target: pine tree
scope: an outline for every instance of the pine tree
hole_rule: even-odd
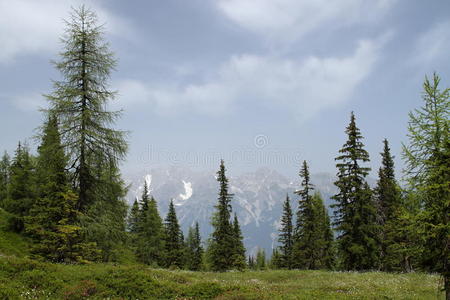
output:
[[[335,201],[335,222],[336,228],[340,234],[338,237],[340,259],[343,269],[348,270],[366,270],[373,269],[378,263],[378,248],[376,218],[376,212],[371,190],[368,185],[365,178],[371,169],[360,165],[369,161],[369,155],[364,148],[364,144],[360,141],[363,139],[359,129],[356,125],[354,114],[352,112],[350,123],[346,129],[348,139],[340,151],[340,155],[336,159],[338,162],[336,166],[338,170],[338,179],[335,183],[338,189],[338,193],[332,197]]]
[[[292,210],[290,204],[290,200],[288,195],[286,195],[286,199],[283,206],[283,214],[281,220],[281,225],[278,242],[281,243],[280,249],[281,251],[281,263],[280,267],[291,269],[292,267],[292,259],[293,241],[293,237]]]
[[[194,228],[190,227],[189,230],[187,240],[186,242],[188,250],[187,255],[187,269],[194,271],[198,271],[202,269],[203,248],[201,244],[201,240],[199,226],[197,221]]]
[[[65,50],[60,54],[61,60],[55,63],[56,68],[62,75],[63,79],[54,83],[54,90],[52,94],[47,96],[50,103],[50,112],[56,116],[60,122],[62,141],[70,158],[70,166],[73,171],[74,186],[78,195],[77,209],[81,211],[87,211],[88,207],[93,204],[102,192],[104,182],[98,180],[98,168],[103,167],[105,162],[111,164],[111,168],[117,167],[120,160],[124,158],[128,146],[124,140],[124,132],[115,130],[109,127],[120,116],[120,112],[111,112],[106,110],[108,102],[114,98],[115,93],[108,90],[108,79],[116,64],[114,57],[103,37],[103,28],[97,24],[96,14],[82,6],[78,9],[74,9],[70,20],[66,22],[66,31],[62,40]],[[99,166],[98,161],[103,162]]]
[[[33,161],[33,159],[29,153],[28,148],[19,143],[14,156],[10,169],[9,197],[5,202],[5,210],[14,215],[9,221],[9,228],[17,232],[21,232],[24,228],[24,217],[29,215],[29,211],[33,205],[36,198],[36,186],[35,167]]]
[[[393,249],[393,245],[397,239],[394,235],[400,214],[401,196],[400,189],[396,181],[395,176],[394,164],[393,157],[390,152],[388,141],[385,139],[383,142],[384,146],[382,154],[382,165],[379,171],[379,177],[375,191],[375,197],[377,209],[377,220],[380,227],[380,269],[386,271],[391,271],[397,268],[401,261],[394,262],[393,254],[389,253],[389,249]]]
[[[36,242],[32,249],[33,253],[55,262],[78,262],[97,258],[97,254],[92,244],[83,243],[81,239],[80,227],[76,224],[77,214],[75,207],[77,198],[70,188],[69,178],[65,168],[67,163],[67,159],[61,144],[60,136],[58,128],[57,120],[54,116],[50,116],[44,128],[41,144],[38,149],[37,166],[36,168],[38,188],[36,201],[30,209],[30,215],[25,217],[25,222],[26,232],[34,238]]]
[[[233,263],[233,267],[239,270],[241,270],[245,269],[245,253],[246,251],[243,242],[243,238],[242,234],[236,213],[234,215],[234,220],[232,224],[233,228],[233,237],[234,251],[232,259]]]
[[[0,208],[4,208],[8,197],[8,193],[10,177],[10,158],[6,150],[0,161]]]
[[[221,161],[220,168],[217,174],[217,180],[220,184],[219,196],[215,214],[213,216],[212,224],[214,228],[208,251],[211,261],[211,266],[213,271],[225,271],[233,267],[233,256],[235,247],[234,242],[234,234],[232,224],[230,221],[231,213],[231,201],[233,195],[228,192],[228,180],[225,173],[226,170],[222,159]]]
[[[302,179],[301,189],[295,192],[296,194],[300,196],[298,207],[293,248],[292,253],[293,266],[297,268],[306,269],[315,268],[315,263],[317,258],[314,257],[314,245],[311,243],[314,238],[316,224],[316,220],[314,216],[314,210],[311,192],[314,188],[310,181],[309,169],[306,161],[304,161],[299,174]]]
[[[443,275],[446,299],[450,299],[450,215],[449,184],[450,180],[449,173],[449,140],[450,118],[450,88],[441,91],[439,87],[440,79],[437,74],[433,74],[433,81],[425,78],[423,95],[424,105],[409,114],[410,119],[408,129],[409,144],[403,146],[403,152],[407,165],[406,170],[410,180],[411,188],[421,194],[423,208],[419,213],[416,220],[417,226],[425,242],[422,263],[424,269],[438,272]]]
[[[165,235],[166,259],[165,263],[166,267],[173,267],[182,268],[183,264],[183,243],[184,239],[180,228],[176,214],[175,208],[172,199],[169,205],[168,213],[164,223],[165,227]]]

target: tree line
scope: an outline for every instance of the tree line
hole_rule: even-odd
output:
[[[98,25],[95,13],[82,6],[74,11],[67,22],[59,61],[54,63],[62,79],[54,82],[53,91],[47,95],[48,108],[44,110],[45,122],[39,129],[37,155],[32,155],[27,145],[19,143],[12,159],[5,153],[0,162],[0,206],[9,213],[8,225],[10,229],[30,237],[35,242],[32,250],[33,256],[56,262],[119,261],[126,257],[139,262],[160,267],[218,271],[267,268],[405,271],[419,270],[442,273],[448,298],[450,290],[450,146],[449,133],[450,89],[441,89],[439,75],[424,79],[423,106],[409,113],[408,143],[403,145],[406,185],[402,187],[395,177],[394,159],[387,140],[383,140],[382,161],[376,186],[372,189],[367,182],[370,158],[364,147],[362,135],[353,112],[345,131],[347,138],[336,158],[337,178],[335,184],[338,191],[333,197],[333,215],[330,219],[321,196],[310,181],[309,166],[305,160],[300,169],[301,185],[296,194],[299,208],[294,214],[289,196],[284,201],[278,247],[274,249],[270,261],[266,262],[264,251],[259,251],[256,257],[247,256],[237,215],[232,210],[232,195],[229,191],[225,165],[222,160],[216,176],[220,187],[212,221],[213,234],[202,243],[198,223],[191,227],[185,239],[178,222],[174,203],[170,202],[168,213],[164,220],[160,217],[156,201],[149,193],[146,184],[142,195],[129,209],[125,199],[128,188],[121,177],[119,167],[127,152],[126,132],[112,128],[122,112],[107,110],[116,93],[109,89],[109,78],[116,65],[116,60],[103,36],[103,27]]]

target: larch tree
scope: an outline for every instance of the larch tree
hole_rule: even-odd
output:
[[[424,103],[422,107],[409,113],[408,136],[408,144],[403,146],[403,155],[406,162],[406,172],[411,188],[420,195],[422,208],[417,217],[416,224],[419,232],[424,239],[424,250],[422,254],[422,266],[427,270],[438,272],[443,275],[446,299],[450,299],[450,207],[449,139],[450,119],[450,88],[440,90],[440,78],[435,72],[431,81],[426,77],[423,86],[424,90],[422,98]]]
[[[372,192],[366,181],[366,177],[371,168],[363,166],[363,164],[369,162],[369,154],[364,148],[362,141],[363,137],[359,129],[356,125],[355,117],[352,111],[350,122],[345,131],[348,137],[347,141],[339,151],[340,155],[335,160],[339,162],[336,165],[338,171],[337,176],[338,178],[335,184],[338,189],[338,193],[332,197],[336,203],[332,205],[335,209],[335,221],[336,229],[339,233],[338,240],[341,267],[346,270],[367,270],[374,269],[378,264],[379,244],[377,238],[376,210]]]

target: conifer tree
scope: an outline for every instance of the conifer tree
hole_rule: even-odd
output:
[[[314,257],[318,258],[315,264],[315,268],[322,269],[333,269],[335,264],[335,257],[334,236],[333,231],[331,227],[330,219],[322,197],[319,192],[313,195],[314,218],[316,219],[315,230],[314,238],[312,243],[313,247],[313,251],[315,252]]]
[[[314,258],[314,245],[311,243],[314,238],[316,223],[314,216],[314,210],[311,192],[314,188],[310,181],[309,169],[306,161],[304,161],[299,174],[302,179],[301,186],[302,188],[294,193],[300,196],[298,207],[293,248],[292,253],[293,266],[297,268],[307,269],[314,268],[316,258]]]
[[[350,123],[346,129],[348,139],[340,151],[340,155],[336,159],[338,162],[336,166],[338,170],[338,179],[335,183],[338,189],[338,193],[332,197],[335,201],[335,222],[336,228],[340,234],[338,238],[340,261],[344,270],[367,270],[375,268],[378,263],[378,248],[376,218],[376,212],[371,190],[368,185],[365,179],[370,169],[361,165],[369,161],[369,155],[365,149],[361,140],[363,139],[359,129],[356,125],[354,114],[352,112]]]
[[[203,248],[201,244],[201,238],[200,234],[199,225],[197,221],[194,227],[190,227],[189,230],[187,240],[186,242],[188,250],[187,255],[187,268],[193,271],[197,271],[201,270],[202,266]]]
[[[416,225],[419,229],[425,242],[422,257],[422,266],[427,270],[438,272],[443,275],[446,299],[450,299],[450,216],[449,167],[450,163],[448,159],[449,151],[450,107],[450,89],[439,90],[440,78],[435,72],[431,81],[426,77],[423,85],[424,89],[423,97],[424,105],[409,114],[410,119],[408,129],[409,144],[403,146],[403,152],[407,165],[406,169],[411,188],[421,195],[423,208],[419,213],[416,220]]]
[[[292,210],[290,204],[290,200],[288,195],[286,195],[286,199],[283,206],[283,214],[281,220],[281,225],[278,242],[281,243],[280,249],[281,251],[281,263],[279,267],[290,269],[292,268],[292,263],[293,253],[292,254],[293,247],[293,243],[294,239],[293,237]]]
[[[6,201],[8,197],[8,193],[10,177],[10,158],[7,152],[5,151],[0,161],[0,208],[4,208],[5,204]]]
[[[272,255],[270,261],[269,268],[272,269],[279,269],[283,268],[283,261],[282,256],[279,251],[278,248],[274,248],[272,252]]]
[[[393,245],[397,239],[394,234],[395,234],[396,226],[398,226],[398,219],[400,216],[401,194],[395,178],[395,174],[393,156],[391,155],[388,141],[385,139],[383,142],[384,146],[382,154],[382,165],[378,173],[379,177],[375,191],[375,197],[377,209],[377,220],[380,227],[380,235],[379,239],[380,243],[380,269],[386,271],[392,271],[402,262],[394,262],[393,254],[389,253],[389,249],[393,249]]]
[[[54,82],[54,92],[47,96],[50,103],[50,112],[56,116],[60,122],[62,142],[70,158],[70,166],[73,173],[74,186],[78,195],[77,209],[86,212],[89,206],[94,203],[104,187],[105,182],[98,181],[98,168],[104,167],[104,163],[111,164],[112,168],[117,167],[119,161],[123,159],[127,150],[127,145],[124,139],[125,132],[115,130],[110,127],[120,115],[120,112],[113,112],[106,110],[107,104],[114,98],[115,92],[108,90],[108,79],[116,64],[114,57],[103,37],[103,27],[98,25],[95,13],[82,6],[73,10],[70,20],[66,22],[66,30],[62,40],[65,49],[60,54],[61,60],[55,63],[56,68],[62,75],[62,80]],[[98,164],[99,159],[103,164]]]
[[[259,248],[257,252],[256,261],[256,268],[259,270],[265,270],[266,268],[266,257],[265,250],[261,248]]]
[[[137,241],[136,254],[139,261],[145,264],[157,266],[164,266],[165,260],[165,244],[164,246],[165,237],[163,223],[158,211],[156,200],[148,195],[148,189],[144,189],[141,201],[142,205],[141,207]]]
[[[87,244],[82,242],[80,233],[81,227],[76,224],[77,218],[77,212],[75,208],[77,197],[70,188],[70,184],[68,175],[66,171],[67,158],[62,147],[58,127],[57,120],[54,116],[50,116],[44,127],[41,144],[38,149],[37,165],[36,169],[37,175],[37,198],[30,210],[30,215],[25,217],[26,232],[32,236],[37,242],[32,249],[33,253],[55,262],[77,262],[94,259],[96,258],[97,254],[92,244]]]
[[[236,213],[234,215],[234,220],[232,224],[233,228],[233,235],[234,253],[232,259],[233,263],[233,267],[239,270],[243,270],[245,267],[245,250],[246,252],[243,242],[243,238],[242,234]]]
[[[24,228],[24,217],[29,215],[29,211],[33,205],[36,197],[36,186],[35,167],[30,154],[28,148],[19,143],[14,156],[10,169],[9,197],[5,202],[5,209],[13,215],[9,222],[10,229],[20,233]]]
[[[183,244],[184,240],[178,221],[176,214],[175,207],[171,199],[169,207],[168,213],[164,223],[165,227],[165,235],[166,259],[165,263],[166,267],[175,267],[182,268],[183,264]]]
[[[216,211],[213,217],[212,223],[213,227],[213,231],[208,251],[210,256],[212,271],[225,271],[233,267],[233,257],[235,246],[234,234],[232,224],[230,221],[231,213],[231,201],[233,195],[228,192],[228,180],[225,173],[226,171],[223,160],[221,160],[220,168],[217,174],[217,180],[220,185],[218,203],[216,206]]]
[[[249,255],[248,258],[247,264],[249,269],[251,270],[255,270],[256,269],[256,265],[254,257],[251,255]]]
[[[133,235],[138,233],[139,231],[138,227],[139,225],[140,212],[139,205],[137,200],[136,199],[133,203],[132,207],[131,207],[127,222],[127,227],[129,232],[133,234]]]

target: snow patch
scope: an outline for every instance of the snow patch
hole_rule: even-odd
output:
[[[185,191],[184,194],[179,194],[179,197],[184,201],[188,200],[193,194],[192,183],[190,182],[186,182],[183,180],[182,180],[184,187]]]

